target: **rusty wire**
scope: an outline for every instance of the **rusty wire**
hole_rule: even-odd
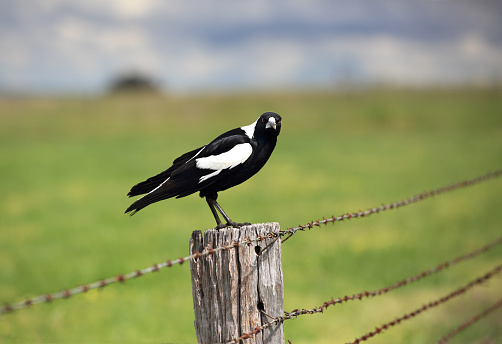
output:
[[[458,327],[451,331],[437,342],[439,344],[443,344],[449,341],[453,337],[460,332],[464,330],[478,321],[485,317],[489,315],[500,308],[502,308],[502,298],[495,303],[489,307],[465,322],[458,326]]]
[[[361,211],[334,216],[320,220],[310,222],[305,225],[300,225],[297,227],[292,227],[279,232],[282,236],[286,235],[293,236],[298,230],[303,231],[306,229],[311,229],[315,227],[321,227],[321,225],[326,225],[331,222],[332,223],[358,218],[367,217],[371,215],[379,213],[386,210],[395,209],[427,199],[431,197],[479,183],[491,179],[496,178],[502,175],[502,170],[498,170],[467,180],[418,194],[400,201],[380,205],[382,206],[370,208],[364,211],[360,210]],[[288,236],[284,241],[288,239]]]
[[[232,340],[226,343],[237,343],[241,340],[250,338],[265,329],[276,325],[283,322],[286,320],[298,317],[298,316],[308,314],[323,313],[325,309],[332,305],[341,304],[345,302],[357,300],[362,300],[366,298],[382,295],[387,293],[395,289],[402,287],[439,272],[447,268],[459,263],[475,257],[486,252],[502,243],[502,237],[501,237],[477,249],[462,255],[438,265],[421,273],[397,282],[389,286],[373,291],[366,291],[348,296],[341,297],[324,302],[322,305],[311,309],[296,309],[290,312],[285,312],[284,316],[277,318],[270,322],[266,322],[252,331]]]
[[[427,310],[440,305],[452,299],[453,298],[464,294],[472,288],[485,282],[502,271],[502,265],[499,265],[482,276],[477,278],[466,284],[466,285],[455,290],[449,294],[440,298],[430,302],[415,310],[380,326],[360,337],[355,339],[356,340],[349,344],[358,344],[390,328],[400,324],[404,321],[413,318]]]
[[[270,232],[263,236],[253,239],[248,238],[240,242],[234,242],[228,245],[222,246],[215,248],[209,248],[201,252],[197,252],[185,257],[181,257],[173,260],[168,260],[162,263],[153,265],[146,268],[108,278],[88,284],[84,284],[73,288],[47,294],[40,295],[36,297],[26,299],[17,303],[7,304],[0,307],[0,314],[8,313],[29,307],[41,303],[50,302],[57,299],[66,299],[77,294],[89,291],[90,290],[100,288],[119,282],[123,283],[127,280],[143,276],[149,273],[158,271],[163,268],[167,267],[171,267],[178,264],[180,265],[187,261],[207,255],[213,254],[219,251],[228,250],[244,245],[248,245],[270,238],[278,237],[278,233]]]
[[[29,306],[52,301],[58,299],[66,299],[80,293],[86,292],[92,289],[101,288],[119,282],[123,283],[127,280],[143,276],[149,273],[154,272],[166,267],[171,267],[178,264],[180,265],[187,261],[209,255],[211,255],[219,251],[225,251],[236,248],[257,243],[269,238],[276,238],[289,235],[284,241],[288,239],[298,231],[302,231],[323,225],[342,221],[348,219],[366,217],[387,210],[397,208],[423,200],[444,193],[479,183],[487,180],[496,178],[502,175],[502,169],[500,169],[474,178],[439,188],[413,196],[397,202],[386,204],[363,211],[354,212],[310,222],[305,225],[301,225],[282,230],[277,233],[270,232],[254,239],[246,238],[241,241],[237,241],[219,247],[207,249],[201,252],[197,252],[190,255],[150,266],[146,268],[115,276],[91,283],[60,291],[41,295],[34,297],[15,303],[6,304],[0,307],[0,314],[7,313],[30,307]]]

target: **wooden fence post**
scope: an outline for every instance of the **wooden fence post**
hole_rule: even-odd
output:
[[[267,239],[253,244],[216,252],[191,261],[192,292],[195,316],[195,326],[198,343],[223,343],[250,332],[259,326],[275,317],[284,316],[284,297],[281,250],[281,240]],[[190,242],[190,254],[247,239],[253,239],[271,232],[278,232],[280,228],[278,223],[266,223],[247,226],[240,229],[228,228],[217,230],[210,229],[205,231],[203,242],[201,231],[193,231]],[[284,343],[283,323],[266,329],[249,339],[244,343]]]

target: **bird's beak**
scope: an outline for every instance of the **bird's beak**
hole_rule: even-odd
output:
[[[266,125],[266,129],[273,128],[275,131],[276,129],[276,121],[274,117],[270,117]]]

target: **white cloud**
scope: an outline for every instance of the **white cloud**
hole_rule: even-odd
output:
[[[55,26],[56,35],[52,44],[55,48],[54,52],[55,58],[61,58],[72,62],[76,69],[75,73],[86,74],[97,74],[107,70],[109,74],[129,68],[144,68],[146,72],[154,72],[159,66],[159,57],[154,48],[148,31],[136,24],[125,24],[114,26],[91,22],[73,17],[66,17]]]
[[[173,50],[167,52],[163,60],[164,64],[164,77],[170,85],[182,90],[205,88],[223,88],[272,86],[276,85],[285,86],[298,80],[298,74],[306,66],[302,65],[308,60],[308,53],[294,42],[278,42],[272,39],[257,39],[250,42],[219,48],[208,46],[196,46],[181,51]]]
[[[287,42],[271,39],[259,39],[223,49],[212,49],[208,47],[186,51],[170,57],[165,76],[169,80],[171,85],[178,85],[181,90],[202,87],[234,87],[232,83],[247,87],[293,86],[301,83],[327,85],[353,78],[355,82],[376,82],[419,85],[466,82],[490,83],[502,79],[502,66],[502,48],[488,44],[478,37],[467,36],[451,42],[427,42],[383,35],[369,36],[331,37],[299,43],[292,41]],[[336,69],[345,68],[338,76],[341,80],[336,80]]]
[[[117,14],[119,16],[125,18],[132,18],[145,17],[151,14],[155,9],[157,5],[157,0],[129,0],[125,1],[121,0],[112,0],[107,2],[110,6],[110,10]],[[99,5],[103,5],[103,1],[99,0],[94,0],[93,2]],[[84,1],[88,4],[89,0]]]
[[[359,75],[363,75],[366,79],[371,81],[404,84],[426,85],[430,83],[479,82],[485,82],[502,81],[502,73],[497,71],[502,71],[502,46],[496,46],[489,44],[478,36],[467,35],[456,40],[446,42],[442,41],[436,41],[430,42],[386,35],[342,37],[326,41],[317,48],[311,47],[314,51],[318,50],[320,55],[330,56],[334,61],[342,57],[346,60],[352,60]]]
[[[153,14],[162,4],[163,0],[129,0],[125,1],[121,0],[75,0],[70,2],[66,0],[46,0],[34,2],[28,0],[24,0],[35,6],[30,6],[33,12],[36,12],[36,8],[37,8],[45,13],[53,13],[56,11],[68,8],[75,12],[86,14],[100,15],[104,15],[108,17],[113,17],[117,19],[141,19]],[[22,4],[23,0],[19,0]]]

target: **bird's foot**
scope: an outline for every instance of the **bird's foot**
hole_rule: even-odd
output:
[[[227,222],[227,226],[230,226],[234,228],[240,228],[244,226],[251,225],[251,224],[246,222],[242,223],[237,223],[232,221],[228,221],[230,222]]]
[[[240,228],[244,226],[250,225],[251,224],[246,222],[242,223],[238,223],[231,221],[230,221],[225,224],[221,223],[217,225],[214,229],[218,230],[223,228],[230,227],[236,228]]]

